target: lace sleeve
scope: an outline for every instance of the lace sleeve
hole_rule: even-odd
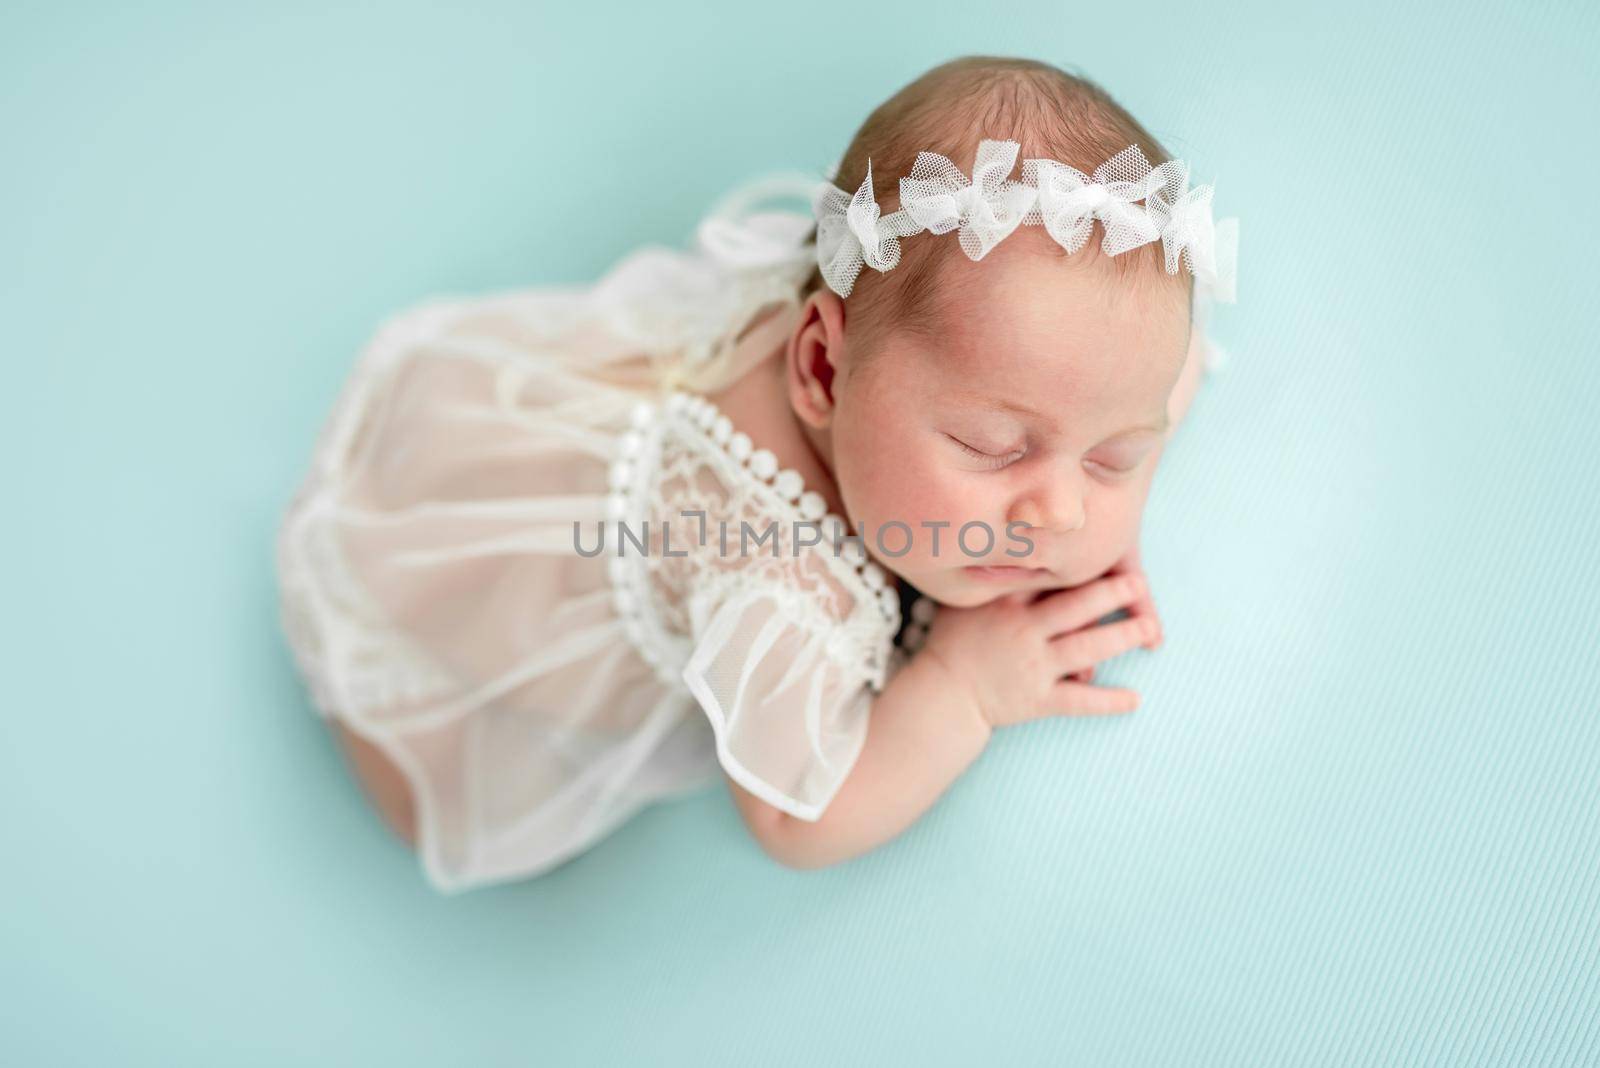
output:
[[[755,443],[707,398],[675,392],[658,407],[642,405],[613,474],[613,514],[640,527],[649,552],[620,554],[611,564],[633,639],[653,664],[668,664],[698,702],[712,727],[719,761],[730,778],[774,807],[806,820],[818,819],[852,768],[865,740],[872,695],[885,684],[900,613],[897,590],[856,540],[834,539],[848,527],[794,469],[781,469],[775,455]]]
[[[730,777],[762,800],[803,820],[818,820],[854,766],[866,739],[873,692],[867,671],[848,652],[849,640],[843,632],[811,620],[792,603],[793,591],[758,587],[737,592],[721,602],[703,623],[696,626],[694,648],[682,676],[709,719],[716,738],[718,759]]]

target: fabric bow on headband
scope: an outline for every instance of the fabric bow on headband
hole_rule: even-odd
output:
[[[948,158],[932,152],[919,152],[909,177],[900,180],[901,205],[922,227],[935,234],[943,234],[959,227],[959,242],[970,259],[979,260],[1017,227],[1036,202],[1036,190],[1020,182],[1009,180],[1019,147],[1018,143],[984,140],[977,152],[971,181]]]
[[[817,261],[824,279],[838,295],[848,297],[863,264],[883,273],[899,264],[900,239],[925,230],[940,235],[956,228],[963,251],[976,262],[1020,225],[1041,225],[1070,254],[1085,246],[1096,219],[1105,230],[1101,251],[1113,256],[1159,239],[1163,244],[1165,269],[1175,275],[1181,261],[1218,302],[1232,303],[1236,300],[1237,219],[1212,220],[1212,184],[1188,189],[1188,165],[1175,159],[1153,169],[1137,145],[1131,145],[1097,167],[1091,176],[1052,159],[1024,159],[1021,181],[1009,180],[1021,145],[1013,140],[981,140],[970,179],[949,159],[934,152],[919,152],[909,176],[900,179],[900,209],[881,218],[873,193],[870,158],[862,184],[851,198],[829,180],[822,183],[812,199],[817,225]]]
[[[882,218],[872,191],[871,164],[869,159],[866,176],[854,197],[848,197],[830,182],[823,182],[812,203],[817,221],[817,258],[823,274],[837,292],[833,279],[845,279],[842,296],[846,296],[864,263],[883,273],[898,264],[900,256],[899,238],[920,232],[924,228],[903,209]]]

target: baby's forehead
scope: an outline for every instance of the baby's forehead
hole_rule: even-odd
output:
[[[1063,376],[1094,373],[1097,368],[1107,372],[1131,371],[1139,366],[1181,363],[1190,341],[1190,318],[1187,304],[1166,300],[1143,300],[1130,293],[1109,299],[1102,293],[1067,293],[1022,289],[999,289],[988,299],[947,306],[937,320],[924,320],[916,332],[922,343],[918,347],[954,374],[987,375],[1010,369],[1032,369]]]
[[[1180,372],[1189,346],[1189,304],[1184,294],[1108,290],[1097,285],[1048,285],[1062,279],[1048,271],[1022,269],[995,273],[1000,284],[962,289],[957,272],[946,276],[949,299],[937,301],[938,315],[920,316],[892,334],[896,378],[918,377],[940,392],[976,396],[1023,405],[1043,405],[1055,410],[1109,407],[1134,414],[1158,407]],[[975,280],[988,261],[976,262],[967,277]]]
[[[956,242],[924,246],[919,251],[931,259],[918,274],[920,292],[909,303],[932,314],[918,316],[933,330],[957,337],[968,331],[1010,324],[1047,330],[1066,330],[1109,318],[1135,321],[1172,332],[1186,328],[1192,309],[1192,290],[1186,272],[1167,274],[1157,245],[1144,246],[1113,257],[1102,253],[1093,242],[1071,255],[1039,228],[1021,228],[978,260],[971,260]]]

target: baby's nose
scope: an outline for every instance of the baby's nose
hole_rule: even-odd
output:
[[[1071,533],[1082,528],[1086,517],[1081,496],[1072,485],[1055,484],[1019,500],[1013,510],[1010,521],[1020,522],[1053,534]]]

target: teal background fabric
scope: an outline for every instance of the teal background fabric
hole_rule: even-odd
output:
[[[1600,1059],[1600,672],[1596,149],[1598,8],[1588,4],[1003,4],[731,4],[10,5],[0,17],[0,311],[5,328],[6,698],[0,725],[0,1057],[11,1064],[969,1064],[1586,1064]],[[1157,476],[1143,545],[1167,644],[1107,663],[1101,677],[1143,693],[1133,716],[1008,728],[923,821],[881,851],[823,872],[786,871],[759,853],[721,787],[649,810],[590,853],[536,881],[440,898],[368,809],[293,676],[277,624],[270,540],[354,353],[383,317],[429,295],[590,281],[634,245],[685,245],[699,213],[742,178],[828,166],[871,107],[931,64],[973,51],[1038,56],[1095,77],[1217,188],[1218,211],[1241,216],[1240,303],[1215,319],[1231,359],[1206,385]]]

